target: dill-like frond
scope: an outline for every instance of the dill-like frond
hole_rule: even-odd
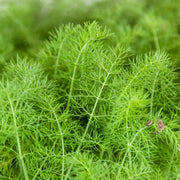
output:
[[[35,14],[31,6],[23,10],[21,5],[17,11],[15,4],[10,1],[12,11],[6,11],[5,15],[0,17],[0,22],[12,23],[10,36],[3,27],[0,37],[0,72],[0,179],[59,179],[63,180],[74,179],[95,179],[123,179],[178,179],[180,175],[179,169],[180,147],[179,122],[178,85],[177,80],[178,76],[177,69],[171,64],[171,54],[167,55],[162,49],[170,52],[179,46],[169,34],[174,33],[174,37],[179,37],[175,28],[171,28],[170,22],[175,15],[166,20],[159,14],[154,14],[152,10],[143,15],[149,3],[145,1],[140,5],[137,0],[133,2],[134,7],[129,7],[130,1],[125,4],[118,2],[112,5],[114,11],[109,12],[106,8],[99,7],[101,13],[106,17],[103,22],[109,26],[111,31],[95,21],[77,25],[71,23],[63,25],[51,32],[48,40],[41,44],[38,32],[42,31],[41,27],[44,22],[39,23],[39,27],[31,28],[41,20],[33,21],[33,17],[45,18],[43,10]],[[92,8],[90,18],[102,19],[96,9]],[[27,58],[18,57],[10,62],[9,57],[13,56],[19,51],[21,57],[26,53]],[[54,24],[59,25],[62,19],[57,22],[47,22],[47,28]],[[29,5],[37,4],[36,9],[43,4],[33,1]],[[51,1],[51,7],[62,3]],[[108,5],[108,1],[99,2],[99,5]],[[125,13],[129,15],[120,22]],[[47,10],[50,16],[53,8]],[[162,7],[170,1],[162,2]],[[28,46],[23,46],[21,39]],[[44,29],[45,35],[49,29]],[[25,14],[29,18],[25,21]],[[177,51],[173,56],[178,56]],[[159,121],[163,127],[159,127]],[[164,32],[160,30],[165,27]],[[172,39],[172,46],[169,44]],[[111,17],[115,21],[110,21]]]

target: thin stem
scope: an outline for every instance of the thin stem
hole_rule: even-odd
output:
[[[91,178],[89,179],[94,179],[92,174],[87,165],[81,161],[76,158],[75,159],[76,161],[83,166],[88,173]]]
[[[57,69],[59,64],[59,60],[60,58],[61,52],[65,39],[65,37],[60,44],[58,51],[58,54],[56,60],[55,68],[54,72],[55,78],[57,74]]]
[[[72,75],[70,88],[68,100],[67,105],[67,114],[69,112],[70,102],[71,102],[72,94],[74,83],[76,73],[77,67],[78,64],[81,56],[83,52],[86,48],[89,42],[88,40],[88,42],[84,44],[84,45],[81,49],[77,57],[74,65],[75,65],[73,70],[73,74]]]
[[[154,80],[152,91],[151,99],[150,112],[151,116],[153,116],[153,105],[154,97],[155,87],[157,79],[157,77],[159,73],[160,72],[157,72]]]
[[[61,179],[63,180],[64,176],[64,159],[65,153],[64,142],[63,135],[60,124],[58,120],[58,118],[53,108],[50,103],[46,101],[48,104],[50,108],[51,109],[56,121],[59,131],[61,138],[62,152],[62,159],[63,157],[62,162],[62,175]]]
[[[15,126],[16,138],[18,149],[19,154],[19,158],[23,171],[25,179],[25,180],[29,180],[28,174],[26,168],[23,158],[23,155],[22,154],[20,140],[18,130],[16,116],[12,101],[11,100],[8,93],[7,92],[7,96],[10,104],[11,110],[13,116],[14,126]]]
[[[122,168],[128,153],[129,153],[130,150],[132,145],[138,134],[142,131],[148,127],[146,126],[142,128],[135,134],[135,135],[132,140],[128,145],[128,148],[124,156],[119,169],[117,174],[117,178],[116,179],[118,180],[119,178],[119,174],[120,176],[121,170]]]
[[[133,77],[130,81],[126,86],[124,90],[120,96],[120,99],[123,95],[124,97],[124,95],[129,87],[130,87],[133,82],[143,70],[147,67],[148,67],[149,64],[145,64],[147,65],[143,65],[145,66],[139,70]],[[151,63],[150,62],[150,64],[151,64]]]
[[[108,73],[102,86],[98,95],[96,99],[96,101],[93,108],[92,112],[91,112],[89,120],[87,125],[85,131],[81,140],[81,142],[77,149],[77,151],[78,153],[80,149],[84,140],[90,125],[93,117],[94,117],[94,113],[96,109],[98,103],[103,90],[108,78],[110,74],[111,73]]]
[[[42,163],[40,167],[39,169],[38,167],[38,170],[32,179],[33,180],[35,180],[37,176],[42,169],[49,156],[49,154],[48,154]],[[51,153],[56,143],[57,139],[56,140],[53,145],[51,149]]]
[[[105,86],[106,83],[109,77],[111,71],[113,67],[115,62],[114,62],[110,68],[110,69],[104,81],[104,83],[103,83],[101,88],[96,99],[92,112],[91,112],[89,120],[83,135],[80,143],[76,151],[76,153],[79,153],[80,149],[85,138],[87,133],[93,117],[98,103],[101,95]],[[73,163],[72,163],[68,170],[67,174],[66,175],[65,180],[67,180],[69,174],[73,166]]]
[[[127,138],[129,144],[129,131],[128,128],[129,130],[128,123],[128,119],[129,109],[129,105],[128,108],[126,112],[126,124]],[[130,150],[128,154],[129,158],[129,164],[131,170],[132,168],[132,164],[131,157],[131,153]]]
[[[150,65],[154,63],[152,62],[149,63],[151,64],[145,64],[144,67],[139,70],[133,77],[129,82],[124,89],[124,90],[121,94],[119,98],[119,99],[124,96],[124,95],[129,87],[130,87],[133,82],[138,76],[141,72],[143,72],[145,68],[146,68]]]

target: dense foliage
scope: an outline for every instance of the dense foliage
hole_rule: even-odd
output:
[[[179,0],[151,1],[128,0],[122,1],[100,1],[89,4],[79,0],[73,5],[72,1],[42,1],[30,0],[22,2],[9,0],[11,1],[0,1],[0,6],[2,13],[0,17],[0,141],[0,179],[40,179],[45,180],[49,179],[106,180],[116,179],[121,180],[180,179],[180,126],[179,80],[179,71],[180,25],[178,21],[180,14],[179,10],[180,4]]]

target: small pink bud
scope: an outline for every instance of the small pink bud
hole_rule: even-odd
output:
[[[158,127],[159,131],[165,130],[164,129],[165,127],[161,119],[159,119],[158,122]]]

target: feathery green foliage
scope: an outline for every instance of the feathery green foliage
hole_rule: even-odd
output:
[[[57,25],[55,21],[49,22],[48,17],[46,23],[42,22],[35,28],[31,27],[37,23],[33,20],[33,16],[45,18],[44,11],[33,14],[37,11],[33,7],[45,7],[35,1],[28,1],[18,8],[16,3],[9,2],[5,3],[9,9],[11,3],[13,11],[7,10],[4,16],[0,16],[2,31],[0,38],[0,43],[8,42],[0,50],[0,103],[0,179],[34,179],[88,180],[115,179],[120,180],[131,179],[135,180],[148,179],[180,179],[180,164],[178,160],[180,156],[180,126],[179,122],[180,112],[178,93],[178,70],[172,62],[172,58],[176,59],[179,52],[173,53],[178,46],[172,36],[178,39],[177,26],[171,28],[171,21],[175,13],[171,13],[171,17],[163,18],[163,11],[159,12],[155,6],[157,3],[159,8],[169,7],[168,11],[173,12],[178,2],[174,1],[171,6],[167,0],[162,3],[153,1],[150,5],[147,0],[140,4],[126,0],[124,5],[120,0],[116,2],[113,9],[109,8],[109,1],[97,2],[90,6],[86,6],[93,14],[83,11],[78,13],[84,15],[88,15],[88,19],[98,19],[105,27],[96,21],[79,24],[68,23],[54,29],[42,44],[42,39],[48,30]],[[54,16],[60,16],[63,23],[69,21],[60,13],[56,12],[56,6],[64,4],[65,8],[70,1],[63,2],[52,1],[47,11],[50,15],[49,18],[54,20]],[[10,37],[6,30],[10,12],[18,15],[10,20],[18,25],[12,26]],[[19,37],[24,39],[28,46],[23,49]],[[159,118],[166,127],[160,131]],[[142,15],[147,7],[151,7],[149,11]],[[125,16],[128,12],[132,12],[132,16]],[[147,121],[153,121],[152,125],[147,125]],[[23,16],[26,14],[28,18],[26,22]],[[76,14],[76,7],[71,14]],[[165,32],[160,29],[165,26]],[[102,17],[108,17],[102,21]],[[20,29],[22,34],[17,33]],[[100,15],[96,10],[100,10]],[[123,21],[118,21],[124,17]],[[19,42],[21,46],[16,46]],[[131,6],[133,3],[136,7]]]

